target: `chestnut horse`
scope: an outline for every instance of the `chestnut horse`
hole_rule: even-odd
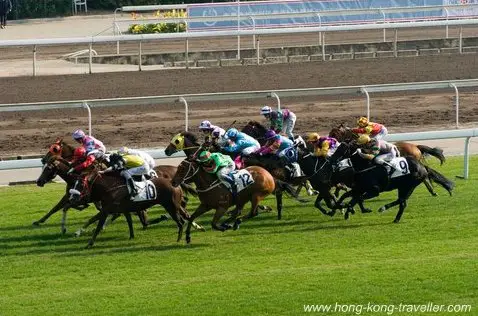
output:
[[[263,199],[274,192],[275,188],[276,182],[270,173],[266,170],[260,167],[254,166],[246,168],[250,173],[254,182],[241,191],[234,197],[228,189],[224,187],[214,174],[211,174],[203,170],[199,163],[193,160],[185,159],[179,164],[177,173],[172,180],[172,185],[176,187],[183,182],[194,182],[197,188],[200,204],[196,211],[191,215],[186,232],[186,242],[190,243],[191,239],[190,234],[191,226],[191,222],[198,217],[212,209],[216,210],[212,223],[212,228],[217,230],[224,231],[232,227],[225,222],[234,221],[234,229],[238,228],[241,221],[238,217],[247,202],[251,201],[251,209],[249,213],[245,218],[250,218],[256,216],[259,204]],[[219,225],[220,219],[232,205],[236,207],[230,219]]]
[[[191,132],[184,131],[174,136],[165,150],[165,154],[169,156],[179,151],[183,151],[190,160],[202,147],[198,142],[197,137]],[[279,169],[279,168],[272,170],[265,168],[276,179],[277,179],[274,193],[276,198],[276,202],[278,215],[278,219],[281,219],[283,200],[283,193],[284,191],[298,201],[302,203],[308,202],[307,200],[301,199],[298,192],[293,188],[291,184],[284,181],[285,176],[283,168]],[[271,210],[269,206],[260,205],[258,209],[265,210]],[[255,165],[263,168],[265,167],[261,165]],[[300,180],[301,183],[304,180]]]
[[[401,141],[394,143],[400,153],[401,157],[412,157],[416,160],[423,164],[426,164],[425,158],[428,156],[432,156],[439,159],[441,166],[445,161],[446,159],[441,148],[436,147],[432,148],[428,146],[422,145],[417,145],[410,143]],[[337,127],[333,127],[328,136],[335,138],[340,142],[350,143],[357,139],[358,135],[354,133],[351,129],[341,124]],[[435,193],[432,185],[430,179],[426,178],[423,182],[429,192],[433,197],[438,195]]]

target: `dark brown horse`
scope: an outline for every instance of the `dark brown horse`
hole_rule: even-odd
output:
[[[402,157],[411,157],[423,164],[427,163],[425,159],[428,156],[432,156],[440,160],[440,165],[444,163],[446,159],[441,148],[436,147],[432,148],[428,146],[422,145],[418,145],[402,141],[394,143],[399,151]],[[354,141],[358,138],[358,135],[354,133],[351,129],[341,124],[337,127],[335,127],[330,131],[329,136],[334,138],[341,142],[350,143]],[[437,196],[430,181],[427,177],[423,182],[429,192],[433,196]]]
[[[200,200],[200,205],[191,216],[190,221],[192,221],[201,215],[212,209],[216,210],[212,223],[212,228],[218,230],[223,231],[232,227],[225,223],[234,220],[234,229],[238,229],[240,222],[239,216],[246,203],[251,202],[251,209],[249,213],[245,218],[253,217],[257,215],[257,210],[260,202],[267,196],[274,192],[276,183],[271,174],[266,170],[260,167],[255,166],[246,168],[250,173],[254,182],[241,191],[234,197],[227,188],[218,181],[217,176],[206,172],[196,161],[186,159],[178,166],[178,170],[172,181],[173,186],[177,186],[183,182],[195,182]],[[220,219],[231,206],[235,206],[235,210],[231,218],[220,225],[219,224]],[[191,240],[190,234],[191,222],[189,222],[186,232],[186,241],[188,244]]]
[[[92,237],[88,243],[87,248],[92,247],[108,216],[112,214],[122,214],[126,217],[130,234],[130,239],[134,238],[134,234],[130,212],[138,212],[158,204],[162,205],[178,226],[178,242],[181,238],[184,224],[189,218],[187,211],[183,207],[183,192],[180,188],[172,187],[170,179],[162,177],[151,178],[151,181],[156,189],[156,193],[152,200],[137,202],[130,200],[130,194],[124,179],[118,172],[113,172],[104,174],[100,174],[97,170],[93,170],[87,177],[82,190],[82,194],[89,194],[92,200],[101,202],[101,208],[98,217],[98,223]]]
[[[40,219],[32,224],[38,226],[43,223],[51,216],[60,210],[63,210],[62,225],[62,234],[66,233],[66,218],[68,209],[71,208],[82,210],[88,206],[89,201],[87,200],[72,204],[69,200],[69,191],[78,179],[77,175],[73,174],[67,174],[68,168],[64,170],[52,164],[48,168],[44,168],[52,158],[62,157],[67,165],[71,161],[75,147],[71,146],[60,138],[54,143],[50,145],[49,150],[42,159],[44,167],[40,176],[37,180],[37,185],[41,187],[53,179],[57,175],[61,177],[67,184],[65,193],[58,203],[46,214]],[[160,165],[153,168],[159,177],[164,177],[170,179],[174,176],[177,170],[177,166],[164,165]],[[164,216],[148,221],[146,213],[140,213],[138,214],[144,229],[149,225],[158,223],[166,219]],[[197,192],[187,184],[181,186],[185,193],[197,196]],[[93,217],[80,229],[75,234],[78,236],[92,223],[97,220],[97,217]],[[106,167],[105,162],[101,163],[105,165],[97,166],[101,169]],[[184,209],[187,200],[186,196],[183,205]],[[117,217],[116,214],[113,219]]]

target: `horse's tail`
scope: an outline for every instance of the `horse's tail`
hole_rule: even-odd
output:
[[[305,203],[310,202],[306,199],[304,199],[300,197],[293,186],[283,181],[276,179],[275,180],[276,186],[276,190],[279,189],[282,191],[286,192],[288,195],[292,197],[296,200],[302,203]]]
[[[198,195],[198,193],[196,189],[190,185],[185,183],[182,183],[180,186],[183,191],[186,195],[190,194],[195,197],[199,196]]]
[[[426,169],[428,173],[428,178],[433,182],[437,183],[447,190],[450,195],[452,195],[452,191],[455,187],[455,183],[452,181],[446,178],[446,177],[435,170],[428,166],[425,166]]]
[[[432,148],[428,146],[424,145],[417,145],[417,147],[421,152],[422,154],[426,155],[430,155],[435,157],[440,160],[441,166],[445,161],[446,159],[444,155],[443,156],[443,151],[441,148],[437,147]]]

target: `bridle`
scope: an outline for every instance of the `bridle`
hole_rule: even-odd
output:
[[[192,162],[187,160],[185,160],[180,164],[185,163],[189,164],[188,165],[188,169],[185,176],[184,177],[181,182],[182,183],[191,179],[199,172],[200,168],[200,167],[195,168]],[[196,189],[197,192],[202,193],[209,191],[218,186],[222,183],[217,179],[217,180],[210,184],[208,188],[202,190],[197,188]],[[191,172],[192,170],[192,175],[188,176]]]

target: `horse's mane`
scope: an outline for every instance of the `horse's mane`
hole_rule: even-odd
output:
[[[185,131],[181,133],[181,136],[183,136],[189,140],[195,144],[193,145],[199,145],[197,138],[197,136],[191,132],[187,131]]]

